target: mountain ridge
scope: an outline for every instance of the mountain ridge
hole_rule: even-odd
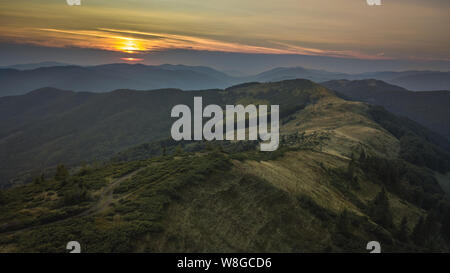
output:
[[[0,81],[2,85],[0,92],[0,96],[19,95],[39,88],[48,87],[78,91],[105,92],[117,89],[129,89],[146,90],[166,88],[177,88],[185,90],[192,90],[224,88],[246,82],[273,82],[299,78],[303,78],[318,82],[341,79],[356,80],[373,78],[395,84],[414,91],[450,90],[450,72],[426,71],[381,72],[354,74],[339,73],[322,70],[309,69],[302,67],[279,67],[251,76],[231,76],[225,73],[209,67],[203,66],[171,65],[172,64],[154,65],[117,63],[92,66],[81,66],[73,65],[42,67],[29,70],[5,69],[0,69]]]
[[[321,84],[331,89],[336,91],[350,99],[378,105],[385,107],[389,111],[395,114],[405,116],[415,121],[450,139],[450,111],[448,106],[450,102],[450,91],[435,91],[413,92],[400,87],[377,80],[340,80],[321,83]]]

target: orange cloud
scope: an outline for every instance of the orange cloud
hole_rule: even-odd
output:
[[[20,32],[15,32],[14,40],[26,40],[27,43],[32,43],[45,46],[58,47],[66,47],[70,46],[84,48],[90,48],[134,54],[140,54],[155,51],[161,51],[173,49],[184,49],[204,51],[234,52],[241,53],[278,54],[294,54],[337,57],[342,58],[381,59],[388,59],[383,55],[372,55],[351,51],[347,51],[325,50],[314,48],[303,47],[275,41],[269,42],[274,46],[258,46],[239,43],[227,42],[207,38],[185,35],[172,34],[168,33],[146,32],[120,29],[104,28],[100,28],[93,30],[70,30],[50,28],[27,29]]]

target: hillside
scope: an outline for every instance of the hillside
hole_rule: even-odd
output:
[[[232,92],[222,91],[197,91],[185,92],[173,89],[155,90],[144,92],[128,90],[121,90],[105,93],[95,93],[63,91],[49,88],[45,88],[31,92],[26,95],[0,98],[0,149],[5,152],[0,153],[0,185],[8,184],[10,179],[20,176],[20,182],[29,178],[48,167],[53,167],[62,162],[68,165],[73,165],[96,160],[103,160],[126,148],[153,140],[169,137],[172,120],[169,115],[172,107],[178,104],[193,105],[193,96],[203,96],[204,104],[215,103],[220,105],[237,102],[245,102],[246,96],[236,95]],[[284,103],[287,111],[306,98],[296,102],[281,92],[289,87],[284,87],[277,94],[275,103]],[[302,86],[316,86],[310,81],[292,81]],[[274,87],[285,84],[275,83],[261,86]]]
[[[105,93],[95,93],[63,91],[49,88],[32,91],[26,95],[0,98],[0,169],[0,184],[4,184],[10,179],[22,174],[29,177],[25,172],[30,171],[42,170],[62,162],[68,165],[78,164],[85,161],[103,160],[117,152],[128,147],[156,139],[170,137],[170,111],[173,106],[180,103],[193,104],[193,97],[197,94],[203,95],[206,103],[210,97],[220,99],[220,94],[216,92],[184,92],[180,90],[170,89],[145,92],[126,90],[121,90]]]
[[[330,81],[321,84],[342,94],[349,99],[360,101],[382,106],[392,113],[409,118],[450,139],[450,109],[448,106],[450,103],[450,91],[433,91],[413,92],[397,86],[391,85],[381,81],[375,80],[357,80],[355,81],[342,80]]]
[[[381,241],[384,252],[417,251],[450,251],[450,203],[439,183],[450,168],[450,156],[447,149],[429,135],[429,131],[412,121],[406,122],[380,108],[359,102],[346,101],[325,88],[304,79],[265,84],[245,84],[218,91],[197,92],[209,103],[257,103],[280,104],[281,129],[282,137],[281,146],[276,152],[259,152],[255,142],[175,142],[168,140],[155,141],[125,150],[102,164],[86,164],[68,172],[63,165],[43,177],[37,176],[32,183],[0,191],[0,252],[64,252],[66,243],[71,240],[80,241],[83,252],[355,252],[366,252],[365,246],[368,241]],[[125,96],[129,109],[134,96],[144,105],[155,99],[154,92],[117,91],[105,94],[82,94],[103,101],[119,94],[120,102]],[[191,101],[193,93],[174,90],[161,90],[161,96],[167,92],[166,105]],[[59,96],[70,98],[78,93],[63,93]],[[99,115],[103,108],[93,107]],[[116,102],[113,107],[118,110],[121,104]],[[442,173],[437,181],[435,172]],[[85,109],[82,103],[78,108]]]

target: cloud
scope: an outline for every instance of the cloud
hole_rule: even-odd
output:
[[[177,49],[183,49],[199,51],[208,51],[238,53],[263,54],[289,54],[319,56],[324,56],[344,58],[381,59],[385,56],[364,54],[359,52],[349,51],[326,50],[295,45],[274,41],[270,42],[271,46],[260,46],[238,43],[222,41],[215,39],[201,37],[190,35],[185,35],[166,33],[137,31],[124,29],[102,28],[91,30],[44,28],[38,28],[19,31],[15,31],[13,39],[17,42],[26,42],[26,43],[52,47],[74,47],[98,49],[134,54],[140,54]]]
[[[275,2],[271,0],[193,0],[185,1],[163,0],[141,1],[130,0],[114,1],[85,1],[81,7],[70,7],[63,1],[48,0],[32,1],[26,5],[18,0],[2,2],[0,10],[0,41],[11,43],[33,44],[57,47],[72,47],[101,49],[132,54],[180,49],[207,51],[273,54],[302,54],[314,56],[334,56],[340,58],[384,59],[388,58],[405,59],[415,56],[440,60],[449,56],[448,14],[449,0],[407,0],[383,1],[384,6],[380,8],[368,8],[364,0],[333,1],[329,0],[286,0]],[[382,57],[379,52],[385,53]]]

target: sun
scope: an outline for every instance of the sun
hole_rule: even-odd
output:
[[[122,38],[119,40],[119,44],[116,47],[117,50],[120,51],[127,53],[134,54],[139,53],[146,50],[145,49],[145,48],[140,41],[132,38]]]

